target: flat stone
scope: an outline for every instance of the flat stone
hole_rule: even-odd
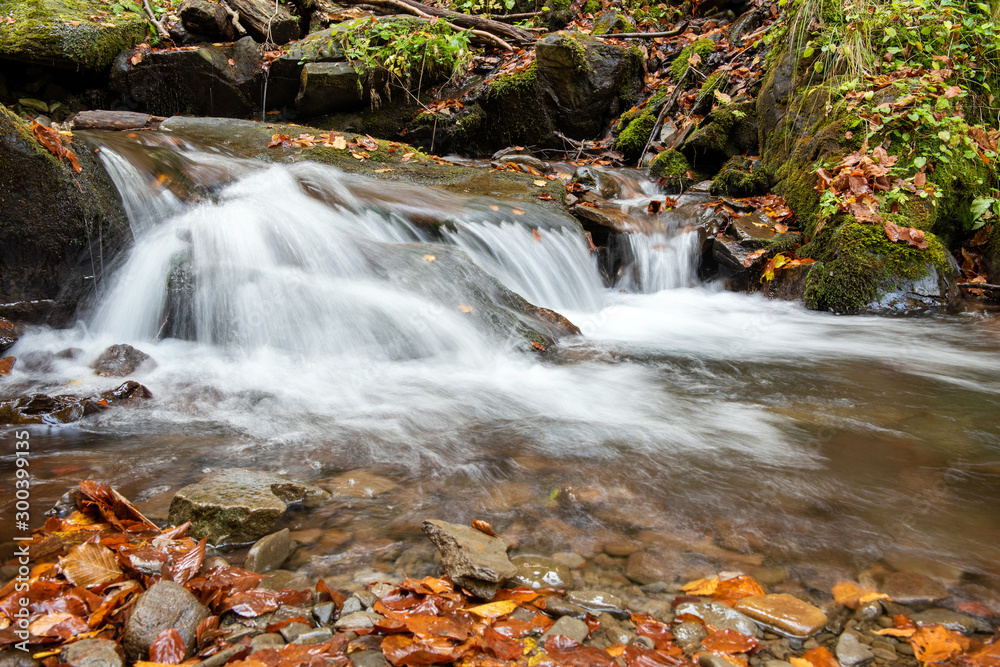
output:
[[[301,635],[312,631],[313,629],[310,625],[299,622],[292,622],[280,629],[279,632],[286,642],[292,642]]]
[[[341,608],[341,615],[345,616],[359,612],[364,610],[364,606],[360,600],[356,596],[352,596],[345,600],[342,610]]]
[[[677,571],[670,560],[658,552],[643,550],[631,554],[626,561],[625,574],[629,579],[638,584],[645,585],[660,582],[673,582],[677,577]]]
[[[127,660],[133,661],[148,659],[149,648],[153,641],[162,631],[173,628],[179,633],[184,643],[186,652],[185,657],[189,656],[194,648],[198,624],[211,614],[209,610],[188,590],[172,582],[160,581],[138,597],[133,612],[125,626],[122,642]]]
[[[932,608],[914,615],[910,618],[919,626],[932,625],[941,625],[950,630],[960,632],[966,634],[971,634],[977,630],[980,624],[974,619],[968,616],[947,609],[939,608]]]
[[[848,631],[843,633],[840,637],[835,648],[835,655],[843,667],[852,667],[866,663],[874,659],[875,655],[870,648],[862,644],[858,636],[855,632]]]
[[[292,643],[303,645],[310,645],[322,643],[329,640],[333,637],[333,632],[328,628],[319,628],[300,634]]]
[[[250,643],[251,649],[256,650],[264,648],[270,648],[284,645],[285,641],[281,634],[275,633],[265,633],[252,638]]]
[[[283,589],[303,590],[311,587],[311,583],[308,577],[302,573],[284,569],[278,569],[269,571],[267,576],[257,587],[278,592]]]
[[[795,639],[806,639],[822,629],[827,624],[827,616],[822,610],[789,594],[771,594],[746,598],[735,604],[734,608],[747,616],[760,625],[777,633]]]
[[[339,630],[343,630],[347,631],[352,630],[369,629],[373,627],[375,621],[385,619],[382,615],[373,612],[362,611],[343,616],[335,623],[334,627]]]
[[[284,529],[266,536],[257,541],[250,549],[244,563],[244,569],[258,573],[265,573],[280,567],[288,557],[291,545],[289,529]]]
[[[699,667],[740,667],[740,663],[732,661],[722,655],[708,652],[704,652],[699,655],[698,660]]]
[[[505,585],[511,588],[523,586],[536,590],[549,588],[554,589],[566,589],[572,585],[572,577],[568,567],[558,561],[548,558],[536,556],[518,556],[510,560],[517,568],[517,573],[508,580]]]
[[[745,615],[726,605],[716,602],[694,603],[689,602],[678,605],[675,610],[675,615],[680,616],[686,614],[701,619],[705,624],[713,626],[721,630],[727,629],[751,636],[759,636],[759,631],[757,625]]]
[[[589,611],[599,613],[608,613],[618,618],[626,617],[630,615],[625,602],[619,597],[607,592],[598,590],[581,590],[569,592],[564,598],[565,601],[579,606]]]
[[[570,616],[576,618],[584,618],[588,612],[584,608],[559,598],[553,597],[548,599],[545,610],[547,614],[558,617],[565,616]]]
[[[388,663],[381,651],[369,650],[350,653],[348,657],[352,660],[354,667],[388,667]]]
[[[257,540],[268,534],[275,523],[284,513],[288,503],[316,504],[330,495],[318,487],[288,479],[272,473],[234,469],[225,469],[210,474],[199,482],[182,488],[175,495],[170,505],[169,522],[177,526],[190,519],[192,525],[189,533],[196,538],[207,537],[213,545],[243,544]]]
[[[518,569],[507,557],[508,542],[499,537],[493,537],[467,526],[434,520],[423,522],[423,530],[441,553],[442,567],[453,581],[483,599],[493,599],[501,583],[518,573]]]
[[[568,616],[563,616],[556,621],[542,636],[539,642],[542,646],[550,636],[563,635],[571,638],[576,642],[581,643],[586,639],[589,634],[589,629],[587,625],[584,621]]]
[[[61,662],[74,667],[121,667],[123,662],[116,642],[107,639],[91,638],[75,642],[63,648],[60,658]]]
[[[336,604],[331,601],[318,604],[313,607],[313,616],[317,622],[323,625],[329,624],[336,610]]]
[[[928,606],[938,602],[948,597],[947,591],[939,584],[933,580],[923,575],[909,572],[895,572],[886,576],[879,591],[884,593],[897,603],[909,606]]]
[[[238,644],[239,645],[229,647],[195,664],[194,667],[222,667],[235,655],[246,649],[244,645]]]

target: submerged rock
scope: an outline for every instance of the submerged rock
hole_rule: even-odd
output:
[[[133,373],[146,363],[150,367],[155,367],[155,361],[151,361],[151,356],[127,344],[119,344],[111,346],[105,350],[91,366],[97,375],[107,377],[123,377]]]
[[[567,566],[553,559],[535,556],[518,556],[510,560],[517,568],[517,573],[509,579],[505,586],[513,588],[519,586],[525,586],[536,590],[545,588],[558,589],[564,589],[570,587],[572,583],[572,577]]]
[[[442,567],[454,582],[480,597],[491,601],[502,583],[517,573],[517,568],[507,557],[508,544],[502,537],[493,537],[471,527],[435,520],[428,520],[423,522],[423,530],[441,553]]]
[[[287,479],[272,473],[234,469],[214,472],[199,482],[180,489],[171,502],[169,520],[174,526],[191,520],[190,533],[197,538],[207,537],[212,544],[242,544],[254,541],[266,535],[285,511],[288,503],[315,503],[326,499],[330,494],[317,487]]]
[[[50,396],[42,394],[35,394],[17,397],[0,403],[0,424],[63,424],[75,422],[82,418],[114,406],[135,404],[152,397],[148,389],[135,381],[128,381],[116,388],[93,397],[63,396]]]

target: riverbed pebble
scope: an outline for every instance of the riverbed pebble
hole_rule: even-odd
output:
[[[734,608],[747,616],[762,626],[794,639],[804,639],[810,637],[826,625],[828,616],[820,609],[789,594],[772,594],[747,598],[736,603]]]

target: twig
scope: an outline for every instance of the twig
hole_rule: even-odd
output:
[[[492,17],[493,20],[504,22],[528,19],[535,17],[540,16],[545,12],[538,11],[533,12],[529,12],[510,14],[495,16]]]
[[[1000,292],[1000,285],[985,283],[979,283],[968,282],[964,283],[958,283],[958,288],[971,289],[983,289],[993,291]]]
[[[378,0],[378,4],[392,6],[422,18],[431,20],[435,17],[411,5],[399,0]],[[501,38],[491,33],[476,29],[470,29],[471,34],[479,37],[484,40],[492,42],[501,48],[508,51],[514,51],[513,47]],[[462,31],[463,29],[451,22],[445,21],[446,25],[457,31]]]
[[[224,1],[219,2],[220,7],[231,17],[231,21],[238,34],[246,35],[246,30],[239,22],[239,14],[234,10]]]
[[[671,96],[661,109],[658,115],[652,131],[643,150],[640,155],[639,160],[639,165],[649,149],[654,139],[657,135],[662,125],[663,119],[665,115],[676,103],[683,89],[683,83],[694,68],[689,64],[682,75],[679,79]]]
[[[151,23],[155,26],[160,37],[170,40],[170,36],[168,32],[161,21],[156,18],[149,3],[149,0],[143,0],[143,7]]]
[[[591,35],[591,36],[606,39],[612,38],[617,39],[631,39],[652,38],[675,37],[680,35],[687,29],[689,22],[685,22],[675,29],[670,31],[656,32],[643,32],[608,34]]]

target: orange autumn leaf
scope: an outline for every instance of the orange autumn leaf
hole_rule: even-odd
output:
[[[766,594],[764,590],[752,577],[743,575],[719,582],[715,590],[711,595],[717,601],[731,606],[742,599]]]
[[[758,639],[731,629],[725,629],[723,630],[717,630],[703,639],[701,643],[705,649],[713,652],[722,654],[745,653],[752,651],[758,644]]]
[[[942,662],[962,652],[968,647],[969,643],[967,638],[940,625],[931,625],[918,628],[910,638],[910,643],[914,650],[915,657],[922,662]]]
[[[832,591],[833,596],[836,602],[853,610],[857,610],[864,602],[868,601],[869,596],[876,592],[872,589],[850,581],[841,581],[833,586]]]
[[[467,609],[470,613],[487,619],[492,619],[507,615],[511,613],[518,607],[518,603],[513,600],[499,600]]]
[[[714,594],[718,587],[720,582],[718,577],[698,579],[690,582],[681,587],[681,590],[690,595],[701,596],[709,596]]]
[[[799,658],[790,658],[790,662],[797,667],[840,667],[839,663],[833,654],[826,647],[820,646],[806,652]]]
[[[471,527],[480,532],[493,537],[499,537],[493,530],[488,522],[481,520],[471,520]],[[462,312],[472,312],[472,309],[464,310],[461,305]]]

